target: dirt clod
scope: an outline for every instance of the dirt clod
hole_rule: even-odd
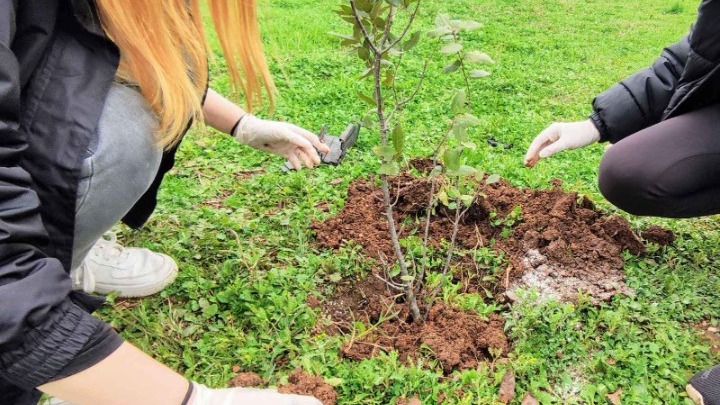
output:
[[[240,387],[263,388],[268,386],[267,382],[257,374],[252,372],[240,372],[235,377],[230,380],[229,385],[231,387]]]
[[[287,385],[278,386],[278,392],[283,393],[289,393],[303,395],[309,395],[313,396],[319,400],[325,405],[337,405],[337,394],[332,386],[328,384],[319,376],[312,376],[298,368],[289,376]]]
[[[655,243],[661,246],[665,246],[669,245],[673,243],[676,237],[674,233],[670,230],[663,228],[659,226],[651,226],[641,232],[641,237],[649,242]]]

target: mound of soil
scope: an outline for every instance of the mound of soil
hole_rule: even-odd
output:
[[[518,287],[534,287],[544,296],[570,301],[576,300],[580,292],[596,303],[608,299],[617,294],[633,294],[624,282],[622,250],[626,249],[635,255],[645,252],[645,246],[623,218],[616,216],[607,216],[595,209],[590,200],[562,190],[557,180],[549,190],[534,190],[518,188],[503,180],[480,188],[483,196],[477,198],[461,220],[458,236],[458,247],[467,250],[489,246],[508,260],[508,265],[498,283],[470,286],[472,290],[488,289],[496,293],[510,292],[510,297]],[[380,189],[370,180],[357,180],[350,185],[346,205],[337,216],[320,223],[312,224],[319,247],[335,249],[351,240],[363,247],[365,254],[371,257],[386,260],[394,258],[383,207]],[[405,235],[415,232],[421,233],[432,186],[429,178],[417,178],[404,174],[394,178],[391,185],[396,202],[395,215],[398,226]],[[431,218],[430,233],[431,245],[438,246],[451,238],[454,212],[444,207],[437,207]],[[456,267],[477,271],[471,260],[457,258]],[[523,216],[510,224],[502,222],[518,206]],[[643,237],[649,239],[654,235],[660,235],[664,230],[655,229]],[[480,275],[475,282],[484,278]]]
[[[492,184],[479,185],[479,195],[461,218],[457,239],[458,253],[453,264],[453,282],[462,281],[464,292],[491,292],[495,300],[517,299],[516,289],[530,287],[536,289],[542,299],[576,300],[581,293],[597,304],[618,294],[634,294],[624,281],[622,250],[638,255],[646,251],[643,243],[622,217],[606,215],[596,209],[590,200],[562,190],[559,180],[548,190],[521,189],[502,180]],[[381,280],[382,268],[377,268],[375,273],[364,280],[348,280],[337,288],[333,297],[318,304],[333,322],[331,332],[351,333],[353,339],[341,350],[344,356],[354,359],[368,358],[382,351],[397,350],[402,360],[428,356],[438,360],[445,372],[475,367],[480,362],[508,351],[508,340],[504,334],[504,320],[495,314],[484,320],[478,314],[436,304],[424,324],[407,322],[410,317],[400,295]],[[336,217],[312,225],[319,247],[336,249],[351,240],[362,248],[365,254],[381,263],[393,262],[394,257],[382,200],[382,193],[374,180],[355,180],[349,187],[346,204]],[[423,235],[427,206],[436,180],[403,174],[392,179],[391,186],[395,218],[401,237],[412,234]],[[455,211],[438,205],[430,217],[430,246],[440,247],[451,238]],[[486,268],[476,263],[471,252],[481,247],[491,248],[505,262],[500,268]],[[355,321],[377,326],[364,333],[352,329]],[[414,161],[413,167],[422,173],[432,169],[422,162]],[[656,228],[651,235],[666,235]]]
[[[326,383],[321,377],[309,375],[302,370],[298,368],[290,375],[288,380],[289,384],[278,387],[278,392],[283,393],[288,393],[313,396],[319,400],[325,405],[337,405],[337,394],[332,386]]]

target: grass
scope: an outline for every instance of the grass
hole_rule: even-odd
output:
[[[341,404],[392,404],[398,396],[419,394],[425,404],[437,403],[440,397],[457,404],[494,404],[503,371],[512,367],[518,378],[518,399],[529,391],[544,404],[608,404],[605,395],[621,388],[623,404],[687,404],[683,387],[690,375],[717,362],[691,325],[705,319],[717,324],[720,315],[720,277],[716,271],[719,235],[715,218],[677,221],[627,217],[636,228],[656,223],[672,228],[680,237],[673,247],[653,247],[645,258],[627,257],[628,282],[637,292],[636,297],[618,297],[604,305],[546,303],[505,309],[515,346],[506,364],[487,365],[444,378],[432,364],[404,365],[392,354],[360,362],[344,360],[337,355],[344,338],[313,333],[321,316],[305,304],[308,296],[324,297],[331,292],[326,286],[341,276],[367,272],[367,264],[352,246],[338,253],[315,249],[308,224],[335,214],[342,206],[348,182],[374,172],[378,166],[371,150],[377,136],[366,131],[343,165],[285,175],[278,170],[282,160],[243,147],[224,134],[193,129],[181,147],[177,165],[163,186],[158,212],[141,232],[120,228],[125,244],[152,248],[173,255],[182,270],[175,283],[156,297],[133,301],[115,300],[100,316],[119,328],[127,339],[187,376],[213,386],[224,386],[237,366],[279,383],[298,365],[336,384]],[[531,139],[552,121],[584,119],[594,96],[631,72],[649,65],[663,47],[682,37],[693,20],[698,1],[508,0],[427,0],[418,24],[428,28],[437,12],[483,22],[486,27],[468,37],[468,44],[489,53],[497,62],[490,77],[474,84],[476,112],[483,125],[471,135],[479,147],[471,158],[473,165],[501,175],[518,186],[547,187],[551,178],[561,178],[567,188],[589,195],[605,210],[614,210],[600,195],[595,182],[602,146],[564,153],[529,170],[522,167],[522,156]],[[336,133],[368,109],[356,94],[369,88],[357,79],[362,69],[328,32],[347,32],[348,28],[332,11],[340,2],[332,0],[275,0],[263,3],[262,24],[269,59],[282,96],[274,116],[317,131],[323,123]],[[442,59],[431,63],[425,89],[403,114],[411,155],[426,155],[445,127],[455,80],[440,74]],[[401,86],[411,88],[425,56],[436,46],[426,39],[408,59]],[[228,80],[219,58],[212,61],[213,88],[228,93]],[[516,145],[508,150],[491,148],[484,140],[488,137]],[[465,307],[481,300],[459,297]],[[320,203],[328,204],[329,213],[315,208]]]

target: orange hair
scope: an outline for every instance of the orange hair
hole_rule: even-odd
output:
[[[95,0],[104,30],[120,49],[121,58],[118,75],[121,79],[137,85],[143,95],[159,118],[158,141],[165,148],[175,145],[180,139],[190,119],[202,122],[203,118],[201,99],[208,81],[208,53],[203,26],[200,15],[200,0]],[[234,86],[243,90],[248,111],[263,101],[262,87],[266,90],[271,108],[274,102],[275,87],[264,55],[258,26],[255,0],[207,0],[213,21]]]

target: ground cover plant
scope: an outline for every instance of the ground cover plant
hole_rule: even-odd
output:
[[[352,281],[367,280],[377,266],[358,243],[340,244],[336,250],[320,245],[311,225],[335,219],[346,205],[352,182],[378,172],[380,164],[372,149],[379,141],[366,130],[341,166],[287,174],[278,170],[283,161],[243,147],[221,134],[193,130],[179,152],[178,165],[163,189],[158,213],[141,233],[120,228],[123,243],[163,250],[176,258],[182,270],[176,282],[159,296],[141,300],[118,300],[100,314],[140,347],[193,378],[222,387],[240,372],[253,372],[273,386],[298,385],[298,368],[334,387],[339,404],[392,404],[417,398],[423,403],[493,404],[500,399],[502,380],[511,369],[515,377],[514,404],[529,394],[541,403],[642,403],[687,404],[682,388],[689,375],[720,360],[712,350],[720,308],[720,280],[717,274],[718,235],[716,218],[678,221],[624,217],[635,232],[656,224],[673,230],[677,237],[671,245],[648,244],[644,255],[621,253],[625,284],[634,292],[595,302],[589,294],[571,302],[532,299],[543,292],[517,289],[518,301],[492,304],[484,288],[466,288],[461,279],[449,278],[438,295],[441,305],[471,310],[488,319],[496,312],[506,319],[504,329],[509,339],[509,352],[479,361],[470,369],[448,372],[426,346],[414,363],[407,363],[397,351],[382,352],[358,361],[342,353],[352,339],[374,327],[361,320],[359,311],[348,314],[352,327],[343,333],[332,332],[331,318],[321,307]],[[468,165],[502,176],[501,184],[533,189],[527,193],[553,193],[552,178],[562,179],[561,189],[578,192],[608,215],[616,213],[600,196],[594,183],[602,146],[561,154],[529,171],[521,166],[524,149],[534,135],[554,120],[575,120],[587,115],[592,97],[627,74],[650,63],[662,48],[686,33],[697,6],[695,1],[464,0],[423,0],[423,9],[415,24],[421,31],[433,30],[438,13],[485,24],[462,39],[468,49],[481,49],[495,60],[490,77],[472,83],[473,113],[480,121],[467,135],[477,148],[466,153]],[[282,95],[275,115],[316,131],[325,123],[333,133],[341,131],[351,119],[361,119],[370,106],[356,95],[369,93],[358,69],[357,56],[341,49],[340,39],[329,34],[347,32],[347,24],[332,12],[344,1],[274,0],[264,5],[262,26],[272,67]],[[429,58],[424,88],[402,111],[406,156],[430,156],[447,130],[455,88],[442,71],[450,61],[437,59],[438,43],[425,38],[412,50],[418,56],[403,58],[404,73],[396,78],[399,91],[411,94]],[[513,211],[518,195],[514,202],[494,216],[494,233],[515,232],[530,211]],[[474,253],[474,262],[503,276],[509,258],[487,248]],[[227,91],[229,82],[219,58],[212,62],[214,88]]]

